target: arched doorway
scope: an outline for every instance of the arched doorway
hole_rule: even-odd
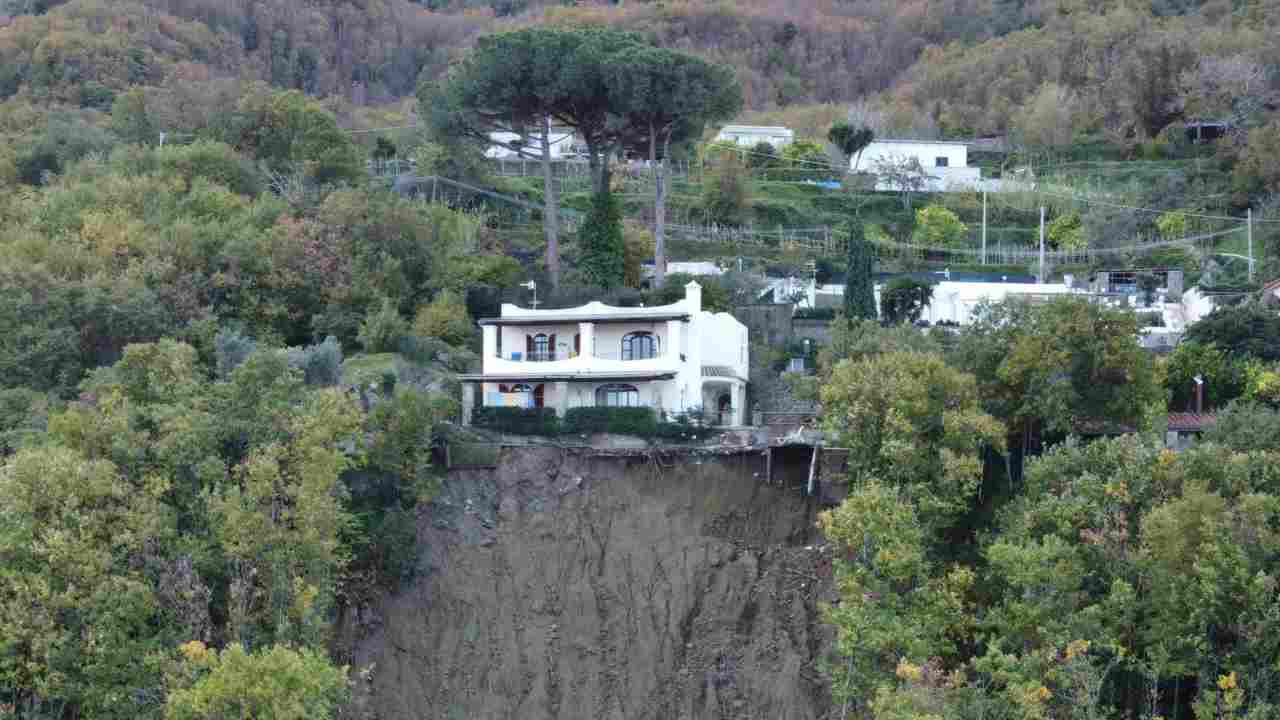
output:
[[[719,395],[717,402],[718,425],[728,425],[732,418],[732,404],[731,395],[726,392]]]
[[[531,400],[531,407],[541,408],[544,407],[544,385],[540,384],[533,386],[526,384],[516,384],[511,387],[511,393],[524,393],[528,394]]]

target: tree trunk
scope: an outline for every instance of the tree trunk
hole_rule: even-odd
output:
[[[600,191],[601,172],[600,153],[600,147],[594,140],[588,137],[584,140],[587,144],[589,173],[591,180],[592,190],[594,194]]]
[[[658,288],[664,287],[666,271],[665,238],[665,205],[666,199],[665,176],[665,165],[669,151],[669,132],[664,142],[664,153],[661,163],[656,159],[656,131],[651,123],[650,128],[650,141],[649,156],[650,164],[653,169],[655,182],[654,230],[655,246],[655,265],[654,286]]]
[[[599,179],[597,188],[597,192],[602,193],[606,193],[610,191],[611,185],[611,173],[610,158],[615,146],[612,144],[606,144],[601,150],[599,162]]]
[[[553,289],[559,287],[560,277],[560,263],[558,237],[559,230],[558,215],[558,197],[553,175],[551,160],[551,121],[549,117],[544,117],[542,125],[542,145],[541,162],[544,184],[544,211],[543,226],[546,244],[546,252],[545,261],[550,283]]]

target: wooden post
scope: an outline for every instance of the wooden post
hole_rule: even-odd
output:
[[[982,198],[982,218],[981,241],[981,246],[982,250],[980,264],[987,265],[987,192],[984,188]]]
[[[765,466],[766,484],[772,485],[773,472],[772,471],[772,446],[765,448]]]
[[[819,454],[821,449],[820,442],[815,442],[811,462],[808,479],[808,484],[807,495],[812,496],[814,492],[816,472]]]
[[[1254,279],[1253,233],[1252,230],[1252,210],[1250,206],[1247,210],[1247,227],[1246,225],[1247,237],[1248,267],[1248,280],[1251,284]]]
[[[1038,282],[1042,285],[1045,281],[1045,208],[1042,204],[1040,208],[1039,239],[1039,273]]]

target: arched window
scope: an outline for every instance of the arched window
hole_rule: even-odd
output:
[[[636,360],[651,359],[657,357],[658,345],[658,338],[649,332],[635,332],[624,336],[622,340],[622,360]]]
[[[634,385],[618,384],[610,384],[599,387],[596,391],[596,406],[601,407],[639,407],[639,395],[638,390]]]
[[[554,360],[555,341],[556,337],[555,334],[546,334],[541,333],[527,337],[527,343],[528,361],[535,362]]]

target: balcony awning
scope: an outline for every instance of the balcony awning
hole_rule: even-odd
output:
[[[589,322],[598,324],[619,323],[660,322],[671,320],[687,321],[690,317],[688,313],[665,313],[657,314],[627,313],[623,314],[595,315],[579,314],[549,315],[545,317],[512,317],[484,318],[477,322],[481,325],[541,326],[563,324],[573,324],[581,322]]]
[[[745,382],[747,379],[739,377],[733,368],[728,366],[712,365],[702,365],[702,376],[705,378],[719,378],[740,380]]]
[[[549,373],[545,374],[479,373],[458,375],[458,379],[463,382],[482,383],[523,383],[568,382],[611,382],[657,380],[669,380],[676,377],[675,371],[644,371],[628,372],[615,372]]]

